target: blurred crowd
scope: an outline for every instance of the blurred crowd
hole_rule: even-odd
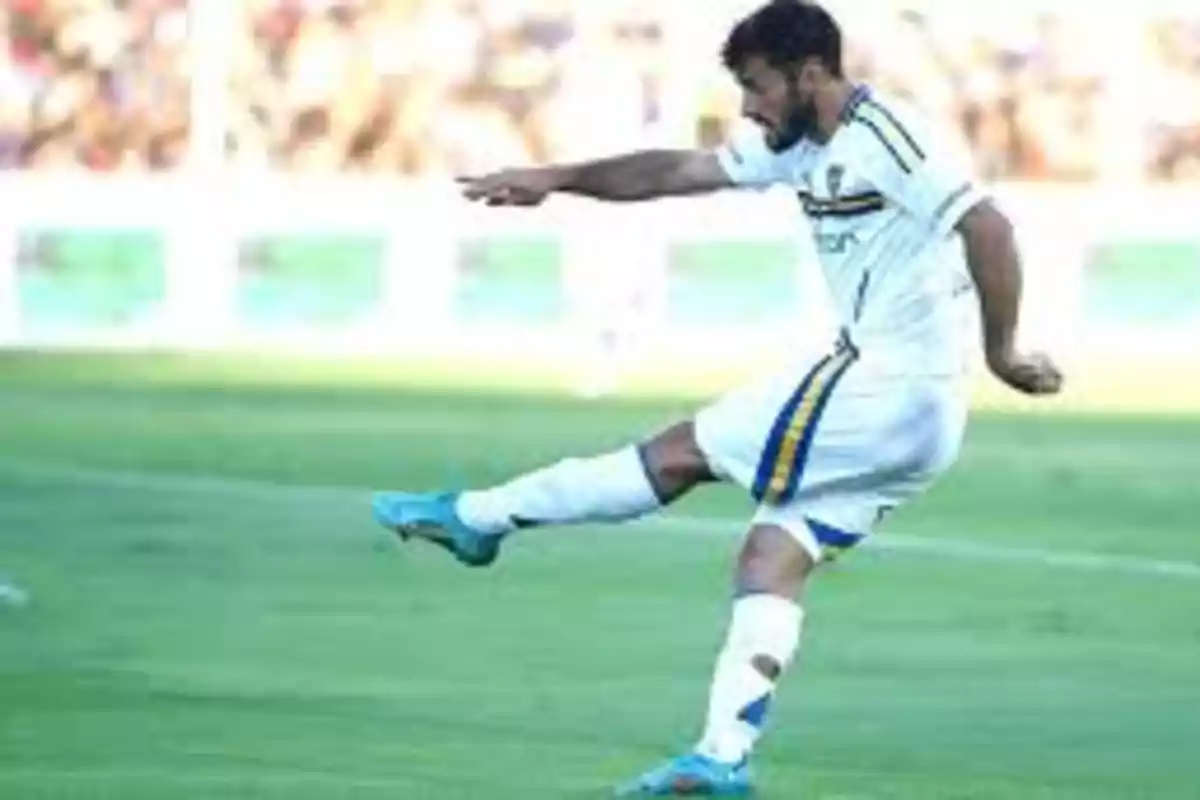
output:
[[[112,169],[173,168],[184,156],[189,128],[186,0],[5,0],[0,19],[0,109],[0,167]]]
[[[1058,4],[1054,13],[995,8],[939,5],[936,13],[923,12],[910,3],[890,16],[885,26],[876,15],[856,20],[850,60],[856,73],[894,93],[904,95],[957,124],[975,154],[981,172],[991,178],[1068,181],[1139,177],[1172,181],[1200,177],[1200,6],[1191,19],[1115,16],[1084,5]]]
[[[190,77],[195,69],[219,70],[225,95],[200,107],[221,111],[228,159],[242,169],[277,169],[437,175],[496,166],[599,155],[638,145],[717,141],[737,115],[737,96],[715,57],[726,25],[753,4],[750,0],[297,0],[234,0],[236,12],[218,41],[202,43],[184,0],[7,0],[0,22],[0,166],[170,169],[185,159],[190,128]],[[1185,18],[1112,17],[1081,4],[1028,1],[989,9],[977,4],[937,4],[935,13],[922,8],[932,0],[829,0],[848,30],[851,73],[919,103],[960,127],[984,174],[995,179],[1085,181],[1109,178],[1200,179],[1200,10]],[[219,0],[191,0],[193,14],[214,10]]]
[[[235,70],[236,118],[232,124],[231,149],[239,163],[283,164],[302,169],[382,170],[409,173],[442,172],[586,154],[635,142],[661,115],[659,79],[664,59],[662,21],[629,3],[623,10],[610,0],[309,0],[247,0],[248,19]]]

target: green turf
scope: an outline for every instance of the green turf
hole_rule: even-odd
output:
[[[678,512],[709,523],[534,532],[517,541],[492,572],[464,571],[429,549],[396,547],[368,518],[370,488],[488,480],[559,455],[613,445],[686,411],[688,403],[585,402],[526,395],[475,395],[412,389],[386,370],[364,381],[299,365],[253,372],[220,360],[66,358],[0,357],[0,571],[32,593],[30,606],[0,611],[0,798],[288,798],[489,799],[590,798],[692,741],[701,714],[712,657],[724,624],[727,571],[747,504],[735,491],[710,490]],[[765,797],[836,800],[974,798],[1191,798],[1200,793],[1200,578],[1120,568],[1154,559],[1200,564],[1194,517],[1200,421],[992,417],[976,419],[960,467],[922,502],[898,514],[883,534],[989,546],[988,551],[864,549],[821,578],[813,590],[802,664],[789,675],[758,762]],[[1122,556],[1092,566],[1038,561],[1041,552]]]

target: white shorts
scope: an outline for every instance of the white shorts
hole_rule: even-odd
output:
[[[967,420],[967,394],[958,378],[896,376],[875,370],[849,346],[761,382],[731,392],[696,414],[695,427],[698,444],[716,475],[745,487],[759,504],[754,523],[777,525],[791,532],[815,558],[853,546],[868,534],[883,515],[924,490],[956,460]]]

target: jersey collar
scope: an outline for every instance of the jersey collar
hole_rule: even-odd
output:
[[[864,84],[857,84],[841,110],[839,117],[840,121],[844,123],[849,122],[859,107],[870,98],[871,94],[870,89]]]

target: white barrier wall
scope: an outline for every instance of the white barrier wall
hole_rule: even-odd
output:
[[[793,199],[785,191],[611,206],[564,198],[535,211],[476,208],[461,203],[450,183],[406,184],[386,180],[267,177],[211,178],[8,174],[0,179],[0,341],[9,346],[151,346],[197,348],[249,346],[450,356],[463,353],[576,360],[591,347],[625,341],[631,358],[689,358],[711,363],[785,351],[796,340],[825,332],[830,321]],[[1180,354],[1200,351],[1200,189],[1007,186],[996,192],[1016,222],[1027,264],[1026,321],[1030,337],[1068,358],[1090,350]]]

